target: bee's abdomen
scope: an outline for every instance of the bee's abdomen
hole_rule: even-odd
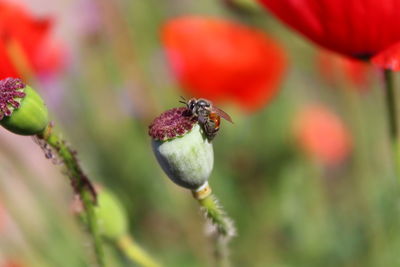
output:
[[[220,123],[220,116],[215,113],[211,113],[209,114],[209,118],[212,122],[213,120],[214,127],[218,129],[219,129]]]

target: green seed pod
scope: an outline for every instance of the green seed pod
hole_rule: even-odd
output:
[[[206,137],[203,132],[197,121],[186,107],[170,109],[155,119],[153,123],[149,126],[149,135],[153,138],[152,143],[153,151],[160,165],[169,178],[175,183],[187,189],[195,190],[206,184],[213,168],[213,146]]]
[[[30,87],[23,84],[20,79],[8,78],[0,81],[0,124],[5,128],[14,133],[22,135],[33,135],[41,133],[47,126],[49,122],[47,108],[43,100],[35,90]]]
[[[98,224],[100,232],[103,236],[107,238],[112,240],[116,240],[128,232],[128,221],[127,216],[125,210],[120,202],[116,196],[107,190],[101,189],[98,193],[98,204],[95,209],[96,214],[98,219]]]

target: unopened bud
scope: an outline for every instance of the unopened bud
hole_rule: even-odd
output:
[[[100,232],[103,236],[109,239],[116,240],[122,236],[128,233],[128,221],[125,209],[124,208],[116,196],[112,193],[102,188],[103,189],[98,190],[98,204],[95,209],[98,220],[98,224]]]

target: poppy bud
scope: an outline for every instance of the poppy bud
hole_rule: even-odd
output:
[[[95,209],[98,220],[98,224],[100,232],[104,237],[114,240],[116,240],[128,232],[128,223],[126,213],[122,205],[115,195],[108,191],[103,189],[98,190],[98,204]]]
[[[186,107],[181,107],[168,110],[155,119],[149,127],[149,135],[153,138],[152,143],[153,152],[162,168],[169,178],[175,183],[187,189],[195,190],[206,184],[212,170],[214,158],[212,145],[204,134],[196,119]]]
[[[49,122],[48,115],[48,111],[43,100],[35,90],[23,83],[20,79],[11,78],[0,80],[0,124],[5,128],[14,133],[22,135],[33,135],[41,133],[45,129]]]

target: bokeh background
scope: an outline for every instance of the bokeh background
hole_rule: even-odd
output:
[[[167,21],[178,16],[193,14],[229,20],[264,32],[280,46],[285,53],[286,63],[274,97],[255,110],[245,110],[235,102],[223,99],[217,104],[231,115],[235,123],[231,125],[224,121],[214,142],[215,166],[209,182],[227,212],[235,221],[238,233],[230,245],[232,266],[400,266],[398,255],[400,248],[398,186],[391,161],[380,72],[373,67],[349,61],[315,46],[287,28],[266,11],[252,1],[124,0],[115,1],[101,0],[13,0],[34,18],[50,18],[52,49],[56,47],[49,72],[24,75],[25,80],[38,90],[48,104],[52,119],[72,146],[78,150],[78,156],[88,176],[111,190],[119,197],[129,214],[130,231],[134,239],[165,266],[214,266],[212,242],[204,235],[204,221],[198,205],[189,192],[173,184],[160,169],[152,153],[147,129],[152,120],[164,110],[178,106],[180,95],[191,97],[175,77],[167,59],[159,31]],[[90,266],[93,257],[89,238],[72,212],[73,195],[67,179],[60,171],[60,166],[45,158],[42,150],[28,137],[18,136],[0,128],[0,266]],[[111,244],[106,244],[107,260],[110,266],[134,266]]]

